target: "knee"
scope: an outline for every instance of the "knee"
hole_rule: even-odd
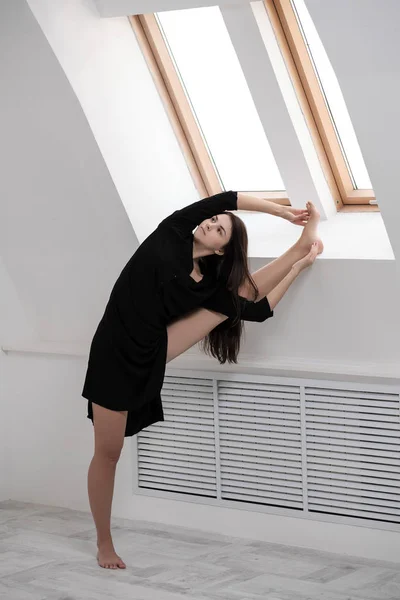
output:
[[[94,450],[94,454],[96,458],[103,461],[117,463],[121,454],[124,442],[124,434],[126,426],[127,416],[127,411],[114,411],[93,403],[94,425],[94,433],[95,437]]]
[[[103,444],[96,447],[95,446],[94,457],[104,462],[112,463],[116,464],[119,460],[121,455],[122,450],[122,446],[116,446]]]

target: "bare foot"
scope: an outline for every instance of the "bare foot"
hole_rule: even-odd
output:
[[[310,219],[310,220],[317,219],[319,222],[320,217],[320,213],[319,212],[313,203],[309,201],[309,202],[306,203],[306,207],[309,213]]]
[[[311,246],[316,241],[318,245],[318,254],[322,253],[324,248],[323,244],[321,240],[318,236],[318,227],[320,219],[320,215],[317,209],[313,203],[307,201],[306,207],[308,211],[310,216],[308,221],[304,228],[301,236],[299,240],[299,244],[304,248],[302,249],[309,251]]]
[[[113,546],[104,546],[99,548],[97,555],[97,560],[100,567],[114,569],[123,568],[121,569],[127,568],[125,564],[122,560],[116,553]]]
[[[318,254],[321,254],[323,252],[324,248],[324,246],[322,240],[319,238],[318,238],[314,241],[316,241],[318,250]]]

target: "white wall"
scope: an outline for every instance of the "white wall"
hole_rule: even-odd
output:
[[[79,103],[29,8],[23,0],[1,5],[0,34],[0,77],[3,85],[0,103],[0,159],[3,167],[0,188],[2,211],[0,226],[0,252],[22,302],[34,320],[42,339],[86,340],[92,332],[102,304],[106,298],[109,286],[121,264],[137,246],[137,241]]]
[[[14,397],[16,383],[19,379],[10,380],[8,357],[0,351],[0,406],[1,410],[0,427],[0,501],[15,497],[13,487],[15,467],[13,448],[21,428],[15,427],[15,414],[19,414],[19,405],[9,401]],[[1,257],[0,259],[0,345],[6,340],[12,338],[17,343],[37,339],[33,321],[27,313]],[[22,421],[22,428],[26,425]]]
[[[0,287],[8,300],[6,318],[0,332],[0,345],[50,340],[60,343],[77,342],[87,349],[114,280],[138,244],[127,213],[139,215],[145,225],[149,197],[160,215],[197,198],[194,188],[158,96],[130,28],[124,19],[101,21],[90,2],[31,0],[30,4],[46,36],[23,0],[0,6],[0,76],[4,91],[0,97],[0,157],[4,174],[0,180],[0,252],[4,267],[0,272]],[[319,361],[382,374],[395,374],[399,363],[399,325],[393,261],[319,260],[294,286],[276,310],[276,317],[261,327],[249,325],[245,351],[265,357],[265,368],[275,359],[312,365]],[[87,358],[21,354],[2,355],[4,386],[2,420],[7,423],[12,460],[8,470],[14,474],[10,489],[14,498],[89,510],[86,494],[86,476],[92,450],[92,424],[86,417],[86,400],[80,397]],[[206,529],[217,524],[230,530],[236,513],[200,506],[132,497],[130,446],[128,442],[118,469],[113,514],[130,517],[174,519]],[[271,524],[267,517],[251,515],[252,531],[268,531]],[[287,542],[294,529],[288,520],[278,521],[272,536],[279,537],[279,526]],[[325,528],[303,542],[318,545],[331,538]],[[246,516],[241,516],[235,535],[245,535]],[[291,541],[300,545],[305,533],[299,527]],[[261,261],[252,260],[254,269]]]
[[[0,422],[0,502],[13,497],[11,474],[10,444],[9,433],[10,427],[8,422],[10,417],[9,412],[9,406],[6,402],[7,397],[5,387],[5,366],[4,356],[0,352],[0,406],[5,417]]]

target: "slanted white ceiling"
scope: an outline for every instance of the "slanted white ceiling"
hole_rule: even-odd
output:
[[[97,8],[101,16],[106,17],[112,17],[141,14],[146,14],[170,10],[188,9],[208,6],[223,5],[229,5],[233,6],[249,4],[248,0],[221,0],[218,2],[215,0],[95,0]]]
[[[99,294],[106,300],[110,285],[121,266],[136,249],[138,242],[106,165],[80,104],[28,5],[24,0],[0,3],[0,79],[2,86],[0,97],[0,159],[2,167],[0,182],[0,255],[26,311],[45,339],[45,332],[64,324],[66,339],[86,339],[93,328],[97,316],[91,317],[88,302],[94,312]],[[78,323],[76,317],[85,308],[89,317]],[[99,289],[99,281],[101,290],[91,296],[93,288]]]

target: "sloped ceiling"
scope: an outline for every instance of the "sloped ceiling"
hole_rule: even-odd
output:
[[[63,339],[88,339],[93,329],[100,307],[104,305],[116,273],[137,247],[136,237],[81,107],[63,71],[25,0],[13,0],[2,5],[0,23],[0,79],[3,85],[0,100],[0,159],[3,166],[0,182],[1,207],[0,232],[0,251],[5,265],[21,298],[30,305],[32,314],[41,330],[51,329],[52,322],[65,323]],[[73,318],[78,312],[88,315],[84,323]],[[93,288],[101,291],[99,296],[92,298]]]

